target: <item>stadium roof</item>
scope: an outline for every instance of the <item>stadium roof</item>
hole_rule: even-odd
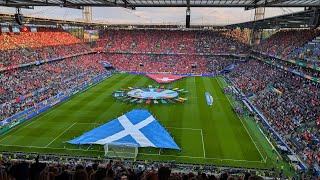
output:
[[[86,22],[82,20],[69,20],[65,19],[49,18],[45,17],[29,16],[24,16],[24,20],[26,25],[38,25],[55,26],[59,25],[80,26],[106,26],[112,28],[123,28],[152,29],[178,29],[185,26],[177,24],[153,23],[134,23],[136,24],[130,23],[124,23],[120,24],[103,22],[96,21]],[[13,25],[16,24],[15,17],[14,19],[14,14],[8,13],[0,13],[0,23],[6,24],[5,23]],[[193,24],[190,28],[197,29],[224,29],[223,25],[201,24]]]
[[[80,8],[84,6],[93,6],[110,7],[114,6],[127,7],[187,7],[187,0],[0,0],[0,6],[17,7],[47,6],[56,6],[67,7]],[[248,7],[246,8],[253,7],[320,7],[320,0],[190,0],[190,6],[193,7]]]
[[[42,17],[28,16],[24,16],[24,20],[26,24],[41,25],[53,25],[55,26],[59,24],[61,25],[65,25],[65,24],[73,26],[102,26],[106,25],[106,23],[98,22],[87,22],[80,20],[73,20],[59,19]],[[4,13],[0,13],[0,22],[3,23],[15,24],[15,21],[14,14]]]
[[[225,27],[230,29],[237,28],[244,28],[265,29],[269,29],[290,28],[309,28],[310,26],[310,19],[312,19],[314,12],[313,10],[307,10],[299,12],[284,15],[267,18],[259,20],[251,21],[240,23],[233,24],[225,26]]]
[[[313,10],[308,10],[300,12],[267,18],[261,20],[251,21],[240,23],[233,24],[229,25],[195,24],[191,25],[191,28],[196,29],[227,29],[244,28],[267,29],[290,28],[309,28],[309,22],[313,15]],[[41,25],[53,25],[55,26],[59,24],[61,25],[80,26],[105,26],[117,28],[142,28],[159,29],[164,28],[179,29],[181,25],[177,24],[162,24],[164,23],[156,24],[112,24],[104,22],[87,22],[80,20],[71,20],[50,18],[42,17],[28,16],[24,16],[24,20],[26,24]],[[14,14],[0,13],[0,22],[3,23],[15,24]]]

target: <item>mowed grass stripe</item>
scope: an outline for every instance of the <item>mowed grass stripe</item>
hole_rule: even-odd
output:
[[[230,136],[230,140],[231,142],[229,144],[225,143],[226,147],[224,148],[230,148],[229,154],[234,154],[235,156],[242,157],[242,159],[255,160],[259,159],[259,156],[252,155],[250,151],[258,151],[252,143],[246,144],[244,143],[246,142],[250,142],[250,138],[248,137],[247,133],[243,128],[241,123],[238,118],[233,111],[232,107],[229,103],[222,90],[216,80],[217,79],[214,79],[214,83],[220,93],[218,96],[222,98],[218,100],[222,105],[224,107],[220,113],[218,114],[225,114],[225,126],[232,127],[232,128],[228,128],[226,133]],[[231,130],[232,129],[232,131],[228,131],[229,129]],[[252,149],[247,149],[250,148]]]
[[[9,136],[10,138],[9,142],[6,142],[6,140],[2,140],[1,138],[0,142],[1,142],[9,144],[28,144],[33,143],[32,144],[40,146],[45,143],[46,143],[46,141],[44,137],[49,137],[54,136],[55,132],[61,130],[63,130],[64,126],[69,126],[56,122],[60,119],[55,117],[59,116],[57,115],[65,114],[64,111],[68,107],[69,103],[71,106],[74,102],[72,101],[76,95],[68,100],[54,107],[50,110],[45,112],[23,124],[16,128],[14,128],[5,134]],[[40,135],[41,135],[39,139],[28,141],[26,137],[34,136],[35,131],[36,132]],[[95,91],[96,88],[91,88],[86,91]],[[68,123],[67,124],[71,123],[72,119],[70,119],[64,122]],[[15,132],[19,132],[19,134],[23,134],[23,136],[17,136]],[[55,124],[53,125],[52,125],[48,122],[52,122]],[[66,107],[64,108],[58,108],[62,106]],[[81,96],[77,95],[81,100]],[[81,93],[80,95],[84,94],[85,93]],[[99,85],[100,84],[96,85],[98,87]],[[43,140],[38,141],[41,139]],[[44,143],[41,142],[44,141]],[[45,123],[46,125],[43,124]]]
[[[10,136],[9,142],[5,142],[8,140],[1,141],[4,143],[11,144],[29,145],[38,146],[42,147],[43,146],[54,137],[65,130],[65,128],[77,120],[77,116],[73,113],[72,118],[65,119],[65,111],[69,110],[68,105],[71,106],[74,104],[73,97],[68,100],[53,108],[49,111],[43,113],[32,120],[28,124],[24,123],[21,127],[15,128],[13,130],[19,131],[19,134],[22,134],[22,136],[16,135],[15,132],[9,132]],[[30,141],[26,140],[30,137],[34,136],[35,131],[39,136]],[[81,99],[86,96],[84,92],[77,96],[77,98]],[[91,88],[86,91],[95,91],[100,88]],[[62,105],[67,108],[58,108],[62,106]],[[70,115],[70,112],[66,113]]]
[[[78,104],[83,104],[83,106],[78,108],[78,110],[74,110],[75,113],[80,112],[82,112],[82,110],[89,110],[89,112],[85,111],[85,114],[81,113],[79,117],[79,115],[74,116],[78,118],[77,122],[83,123],[86,122],[102,124],[112,119],[108,119],[107,115],[116,114],[114,110],[119,110],[117,111],[122,113],[123,109],[119,109],[119,106],[116,106],[116,104],[112,102],[110,102],[110,97],[112,97],[112,93],[107,92],[100,89],[109,89],[110,85],[111,84],[105,84],[99,89],[96,90],[100,92],[99,94],[90,94],[92,95],[85,98],[85,99],[89,98],[93,99],[89,102],[86,101],[77,103],[75,106],[78,106]],[[78,136],[82,135],[84,131],[83,126],[75,126],[79,128],[73,131],[75,132],[71,134],[72,135],[66,134],[58,138],[50,147],[56,147],[61,146],[61,142],[69,137],[73,137],[71,135]],[[136,76],[119,76],[118,81],[123,82],[118,84],[114,84],[113,86],[122,86],[123,88],[127,87],[127,82],[134,82],[140,79],[142,77]],[[118,116],[116,115],[113,119],[116,118]],[[115,87],[115,88],[120,89],[119,87]]]
[[[228,99],[228,102],[224,101],[225,103],[226,110],[229,110],[229,112],[225,112],[226,116],[231,116],[230,120],[231,119],[237,120],[229,124],[231,126],[233,126],[234,139],[240,139],[244,141],[238,141],[242,147],[242,153],[246,156],[250,158],[250,160],[258,159],[263,160],[263,157],[261,157],[259,147],[256,147],[255,143],[253,139],[251,139],[252,137],[249,131],[247,131],[245,125],[241,122],[242,120],[235,112],[234,114],[232,103],[231,105]],[[217,85],[218,85],[221,90],[222,86],[219,81],[220,81],[220,77],[215,79]],[[227,98],[226,95],[222,95]],[[229,147],[232,148],[232,147],[233,146]]]
[[[226,136],[230,136],[228,141],[224,141],[223,144],[231,151],[227,151],[227,153],[236,155],[240,157],[242,157],[249,160],[262,160],[262,157],[260,155],[258,150],[252,141],[249,135],[246,131],[236,113],[234,113],[232,105],[230,104],[228,100],[220,100],[219,102],[224,105],[223,106],[223,110],[222,110],[225,117],[224,121],[224,125],[225,127],[229,127],[231,128],[222,129],[221,133],[220,134],[224,132]],[[221,93],[220,97],[225,97],[223,98],[227,99],[225,95],[223,93],[217,78],[213,80],[215,81],[215,85],[218,86]]]
[[[219,133],[219,129],[221,129],[223,124],[220,123],[224,121],[224,116],[220,116],[217,112],[218,109],[222,109],[224,108],[219,106],[221,106],[220,101],[214,100],[214,105],[212,106],[208,106],[206,101],[205,98],[205,92],[209,92],[213,97],[213,98],[217,98],[217,96],[213,93],[215,87],[211,85],[211,79],[207,78],[205,79],[199,79],[204,90],[202,94],[203,100],[200,107],[204,108],[203,109],[202,112],[205,111],[205,116],[206,120],[202,123],[203,127],[204,141],[206,142],[211,141],[211,143],[206,143],[204,148],[208,149],[207,152],[207,157],[215,158],[218,157],[224,158],[224,154],[225,152],[222,145],[221,146],[221,141],[223,141],[224,136],[223,136]],[[210,85],[211,87],[208,86]]]
[[[145,76],[139,75],[114,75],[107,79],[90,89],[73,97],[69,100],[13,130],[1,136],[0,139],[0,144],[8,144],[22,146],[27,146],[24,142],[32,142],[27,145],[45,146],[53,140],[55,140],[48,146],[56,149],[23,148],[21,149],[28,151],[75,154],[92,155],[96,156],[99,152],[99,147],[94,145],[94,151],[87,151],[81,150],[77,151],[61,150],[63,141],[69,140],[86,132],[101,124],[111,120],[133,109],[141,108],[147,109],[154,114],[161,124],[166,127],[203,129],[204,140],[207,159],[201,158],[203,155],[202,143],[200,131],[191,133],[192,130],[186,130],[168,129],[180,147],[185,150],[180,155],[175,151],[167,151],[158,157],[145,154],[138,157],[142,159],[157,160],[176,160],[180,162],[205,163],[223,164],[225,165],[265,167],[265,164],[259,163],[260,158],[255,155],[256,150],[246,147],[251,143],[246,136],[241,136],[244,129],[235,115],[230,104],[226,99],[215,78],[191,77],[187,77],[170,84],[171,86],[185,89],[190,92],[181,96],[189,99],[188,102],[172,104],[153,104],[153,101],[150,105],[116,101],[111,94],[115,91],[123,87],[146,86],[150,85],[154,86],[159,85]],[[206,91],[210,92],[214,97],[217,96],[213,106],[207,106],[204,94]],[[4,146],[3,149],[10,150],[19,150],[22,148]],[[230,131],[235,131],[235,135],[225,135]],[[233,142],[235,146],[226,145],[228,141]],[[71,149],[77,148],[76,146],[66,145]],[[20,128],[27,126],[29,123],[33,123],[24,129]],[[154,155],[158,151],[151,151]],[[7,137],[13,132],[17,133]],[[250,161],[246,165],[244,161]],[[64,132],[69,126],[70,129]],[[7,138],[2,142],[2,138]],[[240,141],[242,146],[238,145]],[[99,154],[102,155],[103,151]]]

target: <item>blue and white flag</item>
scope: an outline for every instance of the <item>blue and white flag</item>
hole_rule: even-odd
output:
[[[98,144],[102,145],[116,143],[131,144],[135,144],[139,147],[150,147],[172,149],[180,149],[168,132],[164,129],[149,111],[145,110],[133,110],[128,113],[117,118],[88,132],[72,140],[68,141],[68,143],[75,144]]]

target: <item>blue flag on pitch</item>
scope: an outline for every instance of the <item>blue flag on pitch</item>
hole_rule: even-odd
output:
[[[159,123],[149,111],[145,110],[133,110],[123,115],[84,134],[72,140],[68,141],[68,143],[75,144],[100,144],[102,145],[116,143],[131,144],[135,144],[139,147],[150,147],[172,149],[180,149],[168,132]]]

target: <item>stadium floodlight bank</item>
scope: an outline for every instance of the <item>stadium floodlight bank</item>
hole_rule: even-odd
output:
[[[105,156],[110,157],[114,157],[119,158],[117,157],[126,158],[136,158],[138,153],[138,146],[137,144],[123,143],[109,143],[104,145],[105,155]]]

